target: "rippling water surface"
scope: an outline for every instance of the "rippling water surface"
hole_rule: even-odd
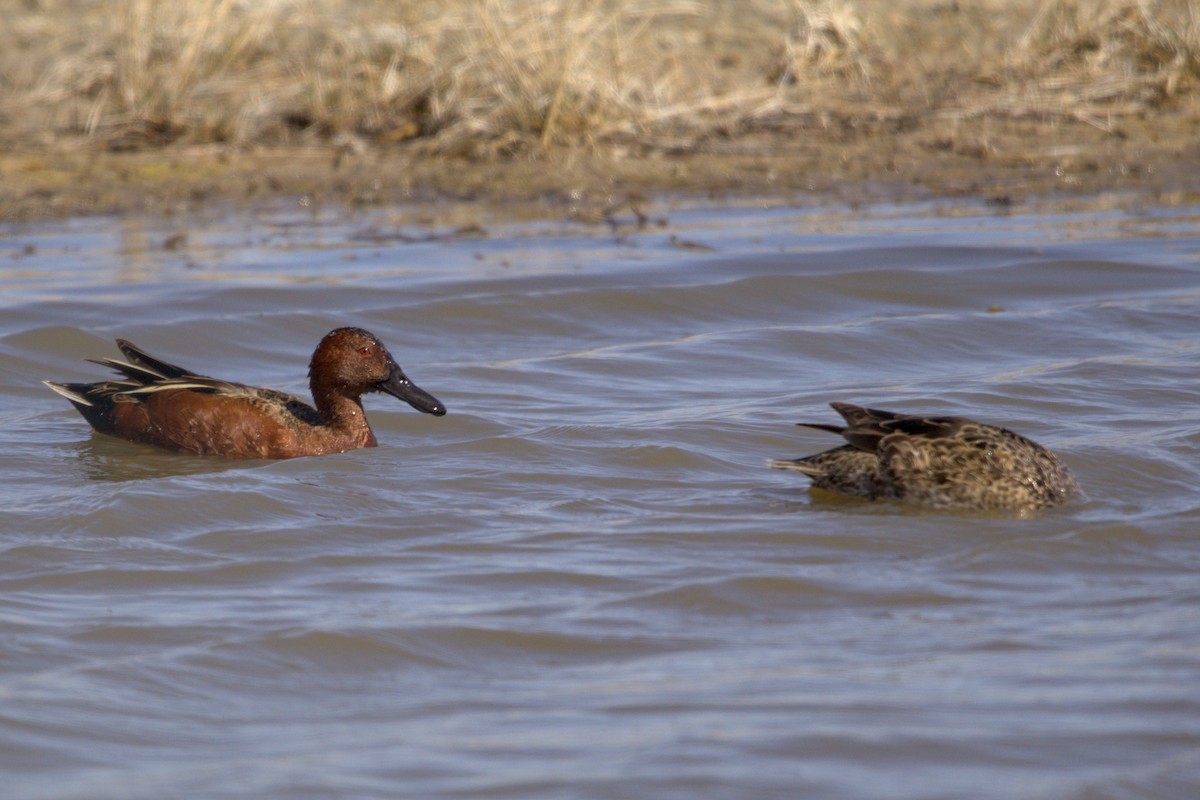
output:
[[[940,206],[836,210],[666,209],[645,224],[434,222],[401,210],[157,221],[90,220],[0,231],[0,765],[8,798],[126,798],[1192,798],[1200,778],[1200,208],[1023,215]],[[115,355],[115,335],[199,372],[303,393],[310,350],[328,329],[351,323],[379,334],[414,380],[449,406],[443,419],[418,414],[383,394],[365,398],[381,447],[321,458],[245,463],[167,454],[92,434],[72,408],[38,381],[98,379],[105,371],[80,359]],[[792,423],[835,420],[831,399],[1006,423],[1061,452],[1089,494],[1087,501],[1032,517],[935,514],[812,494],[798,475],[766,469],[767,459],[817,452],[834,438]]]

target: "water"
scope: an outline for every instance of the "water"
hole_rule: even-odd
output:
[[[643,228],[623,217],[615,227],[550,220],[510,223],[395,209],[351,214],[307,210],[180,220],[84,220],[4,230],[0,245],[0,769],[12,798],[1077,798],[1193,798],[1200,786],[1200,410],[1200,208],[1001,214],[955,204],[861,209],[665,208]],[[378,394],[365,401],[381,447],[322,458],[242,463],[173,455],[93,435],[75,412],[38,381],[96,379],[105,371],[80,359],[115,355],[115,335],[200,372],[303,393],[310,350],[328,329],[352,323],[377,332],[413,378],[449,406],[438,420]],[[829,400],[976,417],[1009,425],[1060,451],[1088,493],[1088,500],[1029,518],[938,514],[809,494],[802,477],[765,468],[768,459],[815,452],[834,443],[830,434],[793,427],[796,420],[836,421]]]

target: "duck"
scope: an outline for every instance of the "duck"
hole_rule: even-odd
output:
[[[871,500],[890,499],[938,510],[1028,512],[1060,505],[1080,495],[1080,489],[1073,475],[1054,452],[1012,430],[956,416],[930,416],[898,413],[834,401],[830,406],[845,419],[845,425],[801,422],[800,426],[839,434],[848,443],[807,457],[770,460],[772,468],[799,471],[812,480],[812,487],[832,493]]]
[[[289,393],[204,376],[155,358],[124,338],[115,341],[126,360],[106,358],[87,360],[115,370],[122,378],[92,383],[44,382],[50,389],[68,399],[96,432],[177,452],[241,459],[278,459],[331,454],[378,445],[376,438],[366,418],[361,395],[377,391],[393,395],[419,411],[440,417],[447,413],[444,405],[409,379],[377,336],[358,327],[341,327],[324,336],[313,353],[308,372],[313,405]]]

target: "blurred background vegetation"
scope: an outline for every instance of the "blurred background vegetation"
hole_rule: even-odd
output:
[[[176,0],[26,0],[8,5],[0,32],[0,141],[10,149],[84,139],[114,150],[154,148],[177,143],[243,146],[336,143],[349,147],[406,145],[433,156],[509,158],[561,148],[678,153],[778,147],[807,130],[833,137],[931,126],[954,148],[956,126],[982,118],[1058,120],[1116,132],[1124,119],[1160,114],[1195,129],[1200,63],[1200,9],[1192,0],[520,0]]]

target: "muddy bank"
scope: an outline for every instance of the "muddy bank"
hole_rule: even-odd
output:
[[[210,205],[337,204],[347,206],[473,201],[516,215],[550,213],[602,216],[614,208],[643,203],[665,195],[733,199],[756,196],[797,203],[902,201],[959,196],[998,205],[1014,205],[1030,200],[1121,194],[1131,202],[1182,202],[1200,195],[1200,124],[1195,120],[1125,120],[1117,134],[1080,125],[1062,126],[1035,122],[993,121],[949,134],[926,128],[909,132],[863,131],[837,134],[799,130],[792,135],[750,136],[706,143],[701,152],[671,153],[669,147],[640,147],[605,155],[563,149],[533,158],[488,161],[425,156],[398,148],[352,145],[249,149],[186,145],[124,154],[92,145],[11,152],[0,156],[0,219],[12,221],[82,215],[135,213],[182,214]]]

